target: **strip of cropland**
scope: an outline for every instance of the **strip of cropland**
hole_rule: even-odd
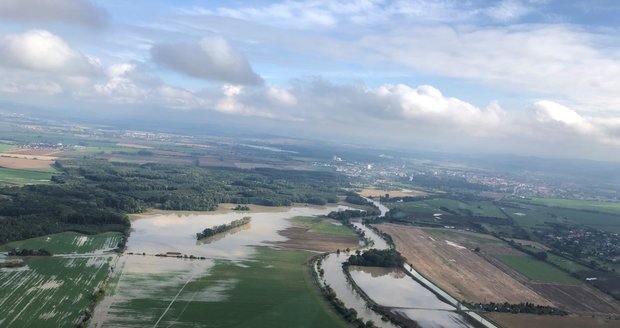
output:
[[[513,304],[528,302],[540,305],[551,305],[572,313],[596,315],[607,315],[619,313],[620,307],[612,298],[542,261],[536,259],[511,247],[506,243],[489,235],[450,229],[420,228],[389,224],[378,225],[378,227],[392,236],[398,249],[416,269],[456,298],[472,302],[487,303],[491,302],[500,303],[507,302]]]
[[[442,235],[433,236],[432,229],[426,229],[390,224],[376,225],[381,230],[391,235],[396,245],[397,250],[403,254],[416,270],[427,277],[436,284],[458,299],[483,303],[491,302],[502,303],[506,302],[511,303],[529,302],[542,305],[552,305],[549,301],[481,257],[469,248],[463,241],[468,239],[471,234],[474,242],[482,248],[499,246],[501,241],[487,235],[469,233],[461,238],[446,238],[444,230],[438,230]]]
[[[302,251],[256,247],[256,251],[251,258],[242,260],[224,260],[187,262],[176,258],[154,259],[160,264],[155,264],[149,257],[133,256],[138,261],[144,261],[143,265],[124,268],[116,289],[105,294],[119,300],[111,304],[105,319],[105,325],[128,327],[168,327],[172,325],[181,325],[219,327],[347,327],[346,323],[331,310],[314,284],[307,262],[312,253]],[[168,268],[162,272],[162,265]]]
[[[309,250],[320,251],[324,252],[339,249],[353,248],[359,245],[358,238],[353,231],[349,228],[331,220],[318,217],[295,217],[290,219],[293,225],[279,232],[282,235],[288,238],[286,241],[274,243],[277,245],[292,249]]]
[[[114,253],[103,253],[103,251],[116,246],[121,237],[121,233],[109,233],[91,236],[87,236],[74,233],[63,233],[2,245],[0,248],[4,250],[13,248],[28,249],[37,249],[42,248],[52,251],[58,256],[39,256],[21,257],[23,266],[0,269],[0,327],[69,327],[79,325],[87,316],[95,302],[97,289],[101,286],[108,275],[111,265],[118,256]]]

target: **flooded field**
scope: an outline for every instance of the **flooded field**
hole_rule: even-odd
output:
[[[355,281],[373,301],[382,306],[389,308],[393,312],[410,319],[423,328],[444,327],[474,327],[459,314],[455,312],[456,308],[442,301],[433,293],[412,279],[401,268],[353,267],[349,268],[352,277]]]
[[[430,291],[414,281],[400,268],[363,267],[357,266],[351,266],[349,269],[351,275],[355,281],[364,291],[369,297],[379,304],[386,307],[407,308],[427,309],[438,310],[455,310],[454,307],[440,300]]]
[[[132,232],[127,244],[127,251],[118,262],[104,299],[96,308],[90,327],[140,327],[199,326],[280,327],[344,326],[344,322],[331,312],[312,283],[312,279],[304,265],[312,253],[306,251],[275,249],[274,245],[287,239],[277,232],[290,226],[289,217],[324,215],[339,207],[316,207],[304,206],[287,208],[269,213],[244,212],[183,214],[159,213],[149,217],[142,216],[132,221]],[[197,241],[195,233],[209,227],[228,223],[248,215],[253,219],[249,224],[217,236]],[[155,256],[172,252],[206,259],[196,259]]]
[[[351,277],[370,299],[376,303],[389,309],[394,313],[410,320],[410,323],[423,328],[448,327],[475,327],[479,326],[496,327],[476,313],[467,310],[468,315],[474,318],[479,324],[472,325],[459,313],[454,305],[457,301],[405,264],[404,268],[398,268],[354,267],[350,268]],[[351,254],[342,253],[332,253],[323,260],[322,267],[324,271],[323,284],[331,286],[340,300],[344,303],[346,307],[355,309],[363,321],[372,320],[378,327],[396,327],[390,322],[384,321],[381,315],[369,309],[366,302],[363,298],[346,279],[341,267]],[[372,245],[366,248],[386,249],[390,247],[380,236],[359,222],[354,222],[354,226],[364,231],[366,237],[372,241]],[[389,210],[379,202],[369,199],[380,209],[382,216]],[[411,271],[418,281],[406,274],[403,270]],[[435,294],[442,295],[448,302],[441,301]]]
[[[82,321],[85,311],[93,300],[93,294],[98,285],[105,279],[109,269],[109,263],[114,259],[115,255],[89,256],[83,256],[77,255],[73,257],[56,257],[46,256],[25,258],[26,266],[17,268],[0,268],[0,327],[73,327]]]

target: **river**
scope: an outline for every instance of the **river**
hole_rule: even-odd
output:
[[[351,276],[359,287],[376,303],[391,310],[395,314],[409,319],[422,328],[449,327],[464,328],[479,326],[491,328],[497,327],[477,314],[466,310],[471,318],[465,318],[461,313],[457,312],[458,302],[453,298],[431,282],[426,279],[412,268],[406,264],[402,269],[369,268],[355,267],[350,268]],[[323,278],[323,283],[330,285],[347,308],[353,308],[358,312],[358,316],[364,321],[371,320],[379,327],[397,327],[390,322],[382,321],[381,315],[369,309],[366,302],[347,280],[342,270],[342,265],[351,254],[342,253],[332,253],[323,260],[322,267],[325,272]],[[383,238],[359,222],[352,222],[356,227],[363,230],[367,238],[372,241],[372,248],[381,249],[386,249],[390,247]],[[378,201],[368,199],[380,209],[381,216],[385,216],[389,209]],[[410,277],[403,270],[410,272],[417,280]],[[474,324],[470,323],[472,319],[478,323]],[[436,295],[441,295],[442,300]]]

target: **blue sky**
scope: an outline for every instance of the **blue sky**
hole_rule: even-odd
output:
[[[618,22],[620,6],[617,1],[547,1],[543,0],[467,1],[173,1],[3,0],[0,4],[0,100],[55,110],[91,112],[96,116],[146,112],[193,121],[221,117],[243,122],[259,131],[330,139],[357,140],[361,138],[407,146],[450,151],[496,153],[619,160],[620,130],[620,36]]]

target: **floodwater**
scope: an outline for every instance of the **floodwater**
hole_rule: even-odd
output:
[[[414,281],[400,268],[391,268],[371,267],[351,266],[349,270],[352,277],[355,281],[373,301],[381,305],[389,307],[430,309],[437,310],[455,310],[454,307],[440,300],[429,290]]]
[[[429,281],[425,279],[405,263],[403,268],[394,269],[352,267],[350,271],[352,277],[358,286],[377,304],[392,308],[392,312],[396,313],[410,319],[422,328],[453,327],[457,328],[474,327],[471,323],[467,322],[463,316],[456,312],[455,306],[458,302]],[[332,253],[323,260],[322,268],[325,270],[323,283],[331,286],[340,300],[344,303],[346,307],[355,309],[362,320],[373,320],[378,327],[396,327],[390,322],[382,321],[380,315],[368,308],[365,301],[346,279],[342,269],[342,265],[350,255],[343,252],[339,254]],[[372,246],[365,248],[386,249],[391,248],[383,238],[359,222],[353,222],[355,226],[363,230],[365,234],[372,242]],[[469,314],[486,327],[495,327],[491,323],[473,312],[468,311]],[[381,212],[382,217],[390,210],[379,202],[372,199],[366,198],[377,206]],[[402,269],[410,271],[419,280],[424,282],[424,285],[407,275]],[[449,303],[443,301],[437,297],[435,293],[442,295]],[[431,292],[430,288],[436,293]]]
[[[235,262],[252,258],[256,246],[273,246],[274,242],[285,241],[286,237],[279,235],[278,231],[291,226],[287,219],[297,216],[327,215],[330,211],[347,208],[342,206],[297,206],[263,213],[253,212],[210,213],[206,212],[187,213],[157,213],[150,216],[141,216],[132,220],[132,230],[127,243],[127,251],[113,265],[111,277],[106,296],[96,307],[89,327],[131,327],[156,326],[167,313],[161,309],[152,309],[135,305],[137,300],[166,301],[171,305],[184,297],[183,288],[192,282],[208,276],[217,259],[231,260]],[[206,228],[228,223],[246,216],[253,218],[250,223],[217,236],[197,241],[196,234]],[[201,291],[200,300],[224,301],[229,291],[235,287],[236,281],[221,280],[207,290]],[[184,259],[153,256],[175,251],[187,256],[204,257],[207,259]]]
[[[286,228],[291,224],[285,219],[297,216],[327,215],[330,211],[345,208],[340,206],[319,207],[315,206],[289,207],[280,212],[261,213],[245,212],[234,212],[214,214],[205,213],[193,214],[158,214],[151,217],[132,220],[132,231],[127,244],[127,252],[152,254],[151,255],[169,252],[178,252],[189,255],[202,256],[209,258],[242,259],[247,257],[253,252],[253,248],[247,246],[271,246],[273,242],[286,241],[286,237],[282,236],[277,232]],[[215,238],[197,241],[196,234],[206,228],[228,223],[249,216],[253,219],[249,224],[229,231],[224,238]]]
[[[362,297],[347,280],[342,270],[342,264],[347,261],[349,256],[354,253],[349,253],[341,252],[340,254],[332,253],[325,258],[322,263],[322,267],[324,271],[323,283],[329,285],[335,292],[338,298],[344,303],[347,308],[352,308],[356,310],[359,317],[365,322],[371,319],[378,327],[389,328],[393,328],[398,327],[393,324],[382,320],[382,316],[367,307],[366,301]],[[354,226],[363,230],[367,238],[373,241],[372,248],[381,249],[386,249],[390,247],[379,235],[365,226],[358,222],[353,222]]]
[[[474,327],[456,312],[456,308],[444,302],[429,290],[412,279],[401,268],[384,268],[351,266],[350,272],[357,285],[374,301],[378,304],[392,309],[392,311],[413,320],[420,326],[425,328],[446,327]]]

